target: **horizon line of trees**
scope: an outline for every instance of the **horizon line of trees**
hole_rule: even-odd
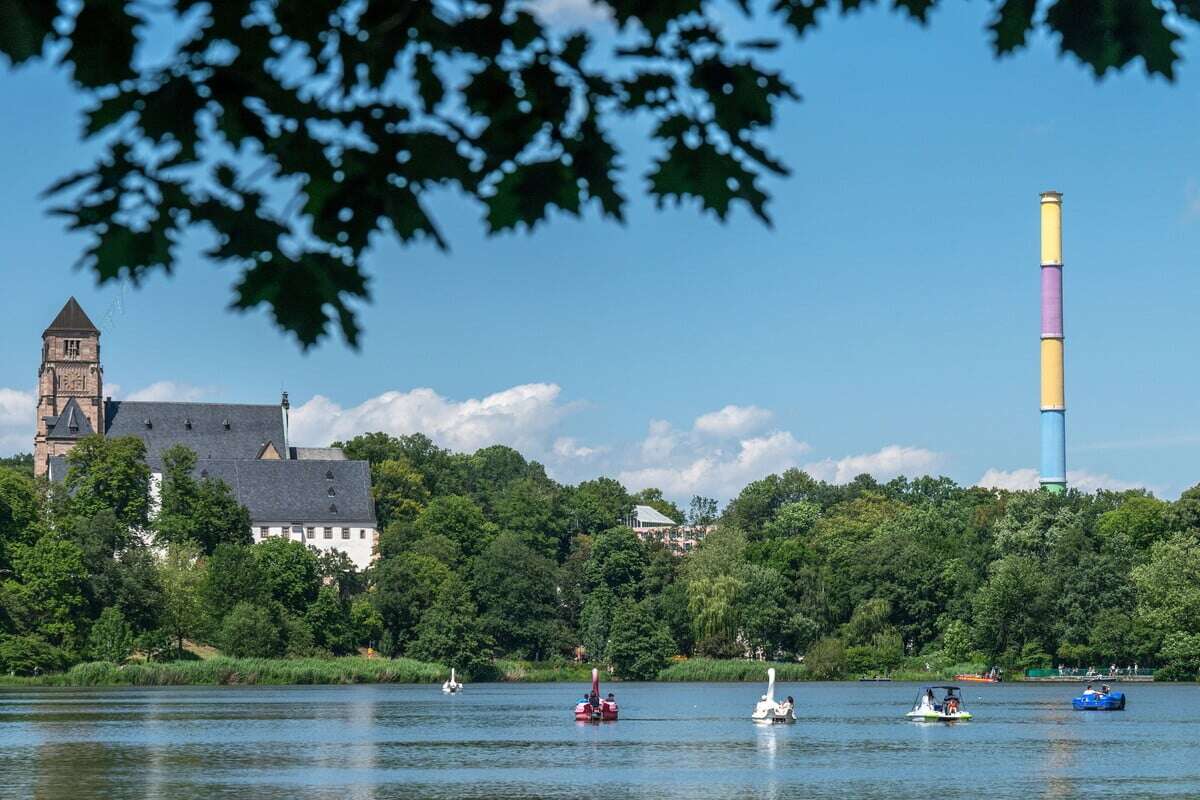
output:
[[[1017,669],[1058,664],[1155,665],[1161,677],[1192,679],[1200,672],[1200,486],[1167,503],[1143,491],[1050,494],[962,487],[945,477],[898,478],[881,484],[866,474],[838,486],[793,469],[749,483],[722,511],[711,498],[695,497],[685,512],[654,488],[632,493],[610,477],[562,486],[512,448],[496,445],[468,454],[441,449],[426,436],[367,433],[334,445],[370,463],[380,534],[377,560],[363,572],[339,552],[321,555],[301,542],[278,538],[253,545],[249,515],[220,480],[194,478],[195,454],[181,447],[165,453],[160,503],[153,505],[143,443],[135,438],[87,437],[70,452],[68,477],[60,487],[32,478],[32,460],[23,455],[0,463],[0,670],[19,673],[62,669],[82,660],[191,658],[184,642],[211,645],[233,656],[343,655],[371,647],[382,653],[453,665],[477,679],[489,675],[496,656],[548,661],[580,656],[607,666],[621,678],[653,678],[673,655],[799,660],[814,678],[896,670],[907,662],[947,667],[974,661]],[[697,550],[684,558],[620,525],[637,502],[689,523],[714,526]]]

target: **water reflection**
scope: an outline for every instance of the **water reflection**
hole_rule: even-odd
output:
[[[474,685],[462,696],[444,697],[436,687],[391,686],[0,691],[0,797],[44,800],[242,798],[277,800],[444,798],[707,798],[957,798],[1098,797],[1200,796],[1200,767],[1194,733],[1194,686],[1137,686],[1125,713],[1087,714],[1069,710],[1070,687],[1005,685],[983,689],[972,699],[973,723],[918,725],[904,720],[914,687],[825,684],[788,687],[805,713],[793,726],[762,726],[747,719],[758,690],[755,685],[621,685],[623,720],[605,725],[575,724],[570,713],[576,687],[568,685]]]

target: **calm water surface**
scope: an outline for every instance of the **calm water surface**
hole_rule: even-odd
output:
[[[798,702],[797,724],[762,728],[747,720],[761,687],[742,684],[613,684],[622,708],[622,721],[603,725],[576,724],[569,712],[582,687],[564,684],[474,684],[460,696],[444,696],[434,686],[402,686],[0,690],[0,798],[83,800],[90,798],[266,798],[270,800],[425,798],[833,798],[1073,798],[1200,797],[1200,687],[1128,684],[1126,712],[1075,712],[1070,709],[1071,685],[967,686],[966,697],[976,720],[951,726],[908,722],[902,718],[917,690],[912,684],[783,684]]]

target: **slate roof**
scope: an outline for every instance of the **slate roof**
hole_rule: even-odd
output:
[[[43,337],[48,333],[76,333],[83,334],[100,333],[73,296],[71,296],[52,322],[44,332]]]
[[[95,433],[89,420],[80,407],[75,397],[71,397],[58,416],[46,418],[47,428],[47,438],[58,439],[73,439],[83,437]]]
[[[209,459],[197,461],[196,477],[221,479],[231,487],[240,502],[247,507],[254,524],[265,523],[375,523],[374,503],[372,499],[369,464],[365,461],[267,460],[239,460]],[[152,470],[161,472],[161,463],[151,461]]]
[[[281,410],[278,405],[263,405],[129,401],[106,401],[105,421],[107,436],[137,436],[146,443],[148,460],[160,459],[162,451],[180,443],[193,450],[199,459],[256,459],[266,442],[271,442],[281,451],[285,440]]]

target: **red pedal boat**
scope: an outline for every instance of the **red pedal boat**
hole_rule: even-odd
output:
[[[611,691],[606,698],[601,698],[600,694],[598,669],[593,668],[592,673],[592,684],[590,693],[574,707],[574,716],[576,721],[596,722],[607,721],[616,721],[618,717],[618,706],[614,696]]]

